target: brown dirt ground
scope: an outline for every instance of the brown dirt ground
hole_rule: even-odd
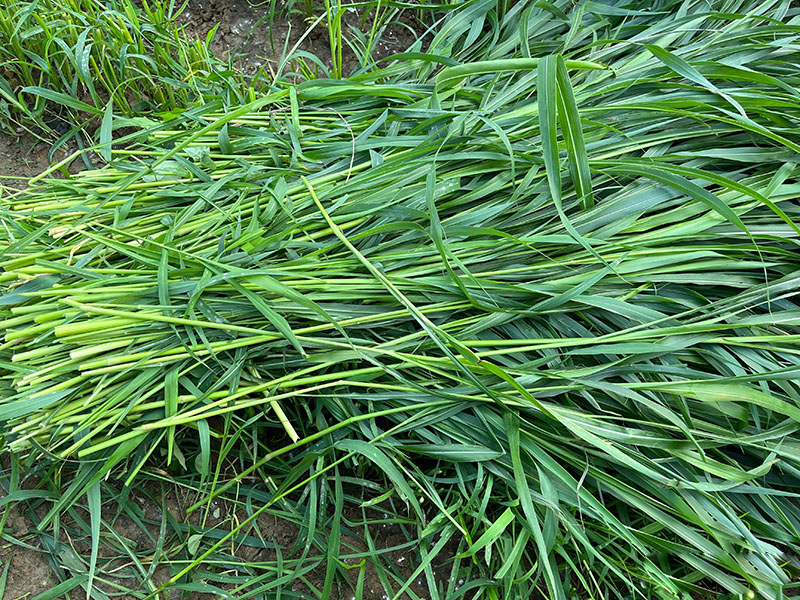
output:
[[[17,188],[24,185],[26,179],[39,174],[50,166],[49,156],[50,145],[29,134],[25,134],[17,138],[6,134],[0,134],[0,186],[11,188]],[[73,150],[73,146],[65,146],[56,151],[53,160],[57,162],[67,157]],[[79,166],[76,164],[71,167],[72,171]]]
[[[218,56],[245,55],[240,65],[250,71],[264,66],[275,68],[284,45],[288,39],[288,48],[292,48],[309,27],[309,21],[295,9],[287,16],[283,14],[275,14],[271,35],[268,20],[269,0],[254,6],[247,0],[229,0],[225,3],[212,0],[190,0],[186,10],[179,16],[179,22],[184,23],[188,34],[203,39],[215,25],[219,25],[212,41],[212,49]],[[373,57],[377,60],[405,51],[419,37],[426,31],[426,26],[412,11],[405,11],[398,20],[390,23],[383,37],[374,49]],[[324,19],[309,32],[299,47],[317,56],[330,68],[330,44]],[[345,37],[351,37],[351,29],[362,29],[362,14],[354,10],[348,10],[344,18]],[[345,76],[358,66],[358,59],[346,44],[343,50],[343,72]],[[374,15],[369,14],[363,27],[368,31]],[[311,24],[320,14],[318,9],[311,18]],[[423,45],[427,43],[427,38],[423,38]]]

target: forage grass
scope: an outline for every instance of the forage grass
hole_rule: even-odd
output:
[[[142,115],[165,114],[205,101],[220,100],[227,106],[237,106],[254,100],[257,94],[269,92],[270,82],[264,69],[255,74],[244,73],[236,66],[239,55],[215,57],[211,49],[212,32],[204,39],[191,39],[176,22],[181,10],[174,2],[137,2],[117,0],[108,3],[95,0],[37,0],[32,2],[3,0],[0,12],[0,125],[13,134],[26,129],[39,136],[43,132],[57,138],[56,147],[85,130],[92,131],[104,162],[111,158],[106,148],[115,129],[148,124]],[[414,9],[420,14],[432,13],[441,6],[424,2],[386,5],[380,2],[344,3],[327,1],[312,28],[323,21],[330,41],[330,69],[318,58],[299,48],[299,41],[290,51],[287,40],[278,40],[278,63],[277,78],[315,78],[320,71],[329,77],[340,78],[344,75],[342,53],[346,45],[355,54],[362,70],[375,66],[373,55],[388,26],[404,12]],[[359,10],[365,20],[373,15],[366,36],[359,31],[345,31],[344,16],[347,10]],[[273,1],[259,25],[266,21],[271,29],[276,17],[276,7]],[[283,72],[288,64],[295,65],[295,71]],[[291,3],[284,7],[291,12]]]
[[[184,106],[215,89],[209,78],[218,63],[209,50],[208,40],[191,42],[173,20],[177,15],[170,3],[135,3],[124,0],[107,3],[91,0],[40,0],[27,3],[5,0],[0,7],[0,96],[2,100],[0,122],[11,130],[14,123],[27,128],[34,126],[57,132],[58,137],[70,136],[88,123],[97,123],[99,142],[108,140],[115,117],[134,117],[143,113],[165,112],[177,106]]]
[[[791,596],[800,567],[800,456],[798,188],[800,53],[794,44],[800,13],[787,3],[736,2],[715,13],[699,2],[617,5],[477,1],[450,10],[438,26],[426,55],[411,53],[343,80],[278,81],[272,93],[230,110],[220,98],[138,131],[124,150],[110,143],[111,165],[60,179],[41,178],[26,190],[1,196],[0,420],[13,467],[6,486],[29,506],[56,549],[71,536],[109,545],[126,558],[125,575],[151,597],[172,590],[249,597],[368,597],[367,576],[391,598],[673,598]],[[95,553],[64,561],[64,585],[108,585],[109,553]],[[111,505],[152,537],[157,553],[140,553],[114,533],[102,507]],[[183,520],[164,511],[156,521],[129,498],[142,493],[161,503],[176,492],[191,494]],[[270,542],[268,518],[293,523],[292,543]],[[36,494],[21,495],[20,474],[38,474]],[[158,564],[170,567],[168,584],[151,585]],[[415,554],[408,570],[391,557],[406,548]],[[385,523],[395,532],[389,545],[376,534]],[[263,550],[264,561],[245,557],[244,548]],[[62,482],[62,463],[75,466]]]

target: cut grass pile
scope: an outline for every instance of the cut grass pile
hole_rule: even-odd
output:
[[[199,591],[233,584],[236,597],[298,597],[289,584],[320,563],[329,575],[312,593],[324,599],[348,581],[345,554],[373,565],[390,595],[420,597],[410,584],[424,578],[428,598],[672,598],[729,594],[776,599],[791,594],[800,565],[800,453],[798,185],[795,174],[800,140],[800,13],[787,2],[731,2],[711,13],[704,2],[626,4],[520,2],[501,12],[494,2],[467,3],[443,21],[428,50],[343,81],[278,82],[262,97],[233,109],[211,101],[96,150],[112,164],[64,179],[42,179],[26,191],[2,197],[1,416],[6,449],[60,494],[43,495],[48,512],[39,525],[59,544],[59,518],[83,497],[90,515],[84,531],[97,548],[103,526],[100,508],[112,475],[129,488],[158,471],[197,493],[191,512],[226,497],[247,512],[222,535],[179,536],[165,553],[175,588]],[[356,534],[340,518],[364,502],[408,507],[399,519],[418,548],[418,569],[403,579],[372,544],[341,550],[340,541]],[[241,564],[230,548],[253,541],[251,526],[278,506],[299,523],[303,538],[291,560]],[[98,569],[95,549],[75,584],[90,587]],[[432,571],[443,560],[451,580]]]

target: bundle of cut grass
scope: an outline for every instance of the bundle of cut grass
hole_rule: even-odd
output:
[[[443,25],[426,56],[419,55],[347,81],[314,81],[282,88],[232,112],[207,104],[150,130],[140,145],[115,150],[112,167],[40,184],[3,200],[2,405],[5,444],[16,454],[80,460],[82,471],[52,508],[46,522],[113,471],[131,485],[142,467],[159,458],[197,472],[196,489],[215,499],[255,473],[277,480],[269,498],[224,539],[211,542],[173,573],[176,583],[268,507],[300,489],[316,502],[320,481],[335,480],[334,516],[349,502],[340,480],[369,474],[378,488],[374,502],[394,496],[406,503],[421,546],[419,569],[436,598],[480,593],[495,597],[677,597],[711,591],[779,598],[799,569],[800,513],[796,500],[800,476],[798,195],[794,174],[800,141],[800,52],[793,43],[800,19],[785,3],[739,3],[717,14],[692,1],[651,13],[590,3],[569,12],[520,1],[494,27],[495,36],[470,45],[475,14],[465,9]],[[433,577],[430,565],[452,539],[461,544],[452,571],[470,573],[460,592]],[[250,445],[249,463],[221,479],[215,439]],[[329,572],[336,572],[339,526],[331,525]],[[494,16],[486,2],[473,4],[477,15]],[[273,437],[252,433],[266,421]],[[313,538],[317,512],[305,525]],[[434,60],[451,64],[433,75]],[[410,580],[391,591],[409,592]]]

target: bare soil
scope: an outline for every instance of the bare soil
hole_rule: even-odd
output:
[[[49,154],[51,146],[29,134],[25,134],[19,137],[15,137],[2,133],[0,137],[0,186],[12,188],[17,188],[25,185],[26,180],[46,170],[50,165]],[[65,146],[56,151],[53,158],[54,162],[59,162],[72,153],[72,146]],[[78,165],[72,167],[73,171]]]
[[[30,519],[20,514],[16,505],[8,508],[8,514],[3,531],[3,539],[0,548],[0,569],[5,569],[10,561],[3,599],[15,600],[21,598],[32,598],[52,588],[58,582],[48,561],[48,555],[42,549],[43,545],[34,530]]]
[[[285,13],[281,2],[271,25],[269,21],[269,0],[253,6],[248,0],[229,0],[223,3],[212,0],[190,0],[186,9],[179,17],[189,35],[204,39],[213,28],[218,25],[212,40],[212,48],[217,56],[240,57],[239,66],[251,71],[263,67],[275,69],[284,47],[290,50],[299,42],[298,48],[319,57],[327,66],[331,67],[331,49],[325,19],[313,26],[320,14],[318,10],[309,16],[301,14],[298,7]],[[386,31],[373,49],[372,56],[376,61],[405,51],[420,37],[424,48],[429,40],[424,35],[428,27],[411,11],[406,11],[396,20],[389,23]],[[374,16],[353,9],[347,11],[343,18],[344,38],[352,38],[354,30],[363,31],[368,35]],[[347,76],[360,65],[356,55],[346,43],[342,52],[343,75]]]

